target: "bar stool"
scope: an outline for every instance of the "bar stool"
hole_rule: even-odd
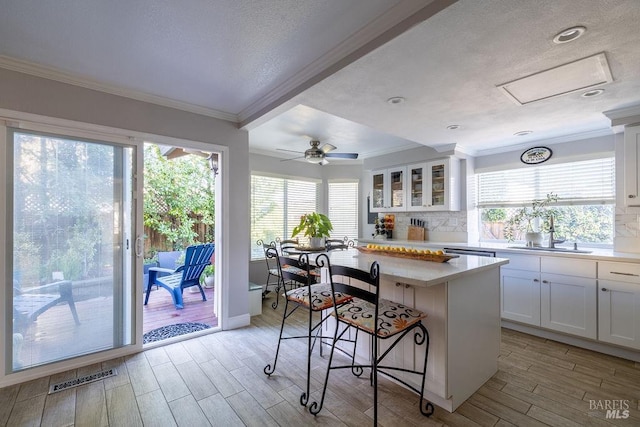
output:
[[[332,346],[321,398],[319,402],[313,401],[308,410],[315,415],[319,413],[323,405],[331,371],[337,369],[350,369],[354,375],[360,376],[365,368],[371,368],[370,378],[374,396],[374,425],[377,425],[378,414],[377,401],[378,397],[377,386],[379,373],[396,380],[412,390],[420,396],[420,412],[427,417],[434,413],[434,405],[424,398],[424,389],[428,356],[429,334],[422,321],[428,315],[420,311],[392,301],[380,298],[379,264],[374,261],[369,272],[349,267],[330,264],[329,259],[324,253],[316,258],[317,267],[327,268],[329,273],[331,292],[335,294],[348,294],[352,296],[352,300],[342,305],[334,304],[332,312],[336,319]],[[384,365],[383,362],[396,345],[412,332],[415,345],[425,345],[424,364],[418,369]],[[355,351],[359,332],[367,334],[371,337],[371,349],[370,364],[357,364],[355,360]],[[337,342],[349,342],[353,344],[351,365],[332,365]],[[422,384],[419,389],[398,376],[399,372],[416,375]],[[388,348],[379,356],[378,351],[380,341],[388,339],[392,340]],[[355,339],[343,338],[346,332],[355,328]],[[340,282],[334,280],[338,275],[342,278]],[[363,286],[356,286],[356,282]],[[343,329],[339,332],[341,325]]]
[[[310,392],[311,355],[316,341],[331,338],[321,336],[321,326],[331,313],[322,314],[322,311],[332,308],[335,300],[338,306],[350,300],[351,296],[338,292],[333,292],[330,283],[316,283],[316,279],[319,278],[318,270],[309,265],[309,254],[303,254],[298,258],[292,258],[278,255],[274,248],[268,248],[267,253],[268,258],[276,259],[281,277],[284,281],[296,282],[302,286],[290,290],[285,292],[285,304],[275,358],[272,364],[267,364],[264,369],[264,373],[269,376],[275,371],[281,342],[288,339],[307,339],[307,359],[306,388],[300,398],[300,404],[304,406],[308,403]],[[308,331],[306,335],[283,336],[285,321],[300,308],[308,309]],[[320,313],[320,320],[314,323],[314,313]],[[322,344],[319,351],[322,357]]]

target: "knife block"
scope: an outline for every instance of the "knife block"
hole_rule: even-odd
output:
[[[408,229],[408,233],[407,240],[420,241],[424,241],[425,239],[425,228],[421,227],[413,226],[409,226]]]

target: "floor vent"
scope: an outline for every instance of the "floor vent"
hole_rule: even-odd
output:
[[[78,386],[101,380],[110,377],[117,375],[117,370],[113,368],[106,370],[102,371],[71,380],[69,380],[56,384],[50,385],[49,392],[48,394],[50,394],[61,391]]]

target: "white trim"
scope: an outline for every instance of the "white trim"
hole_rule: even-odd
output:
[[[12,318],[6,310],[6,300],[8,296],[9,287],[8,284],[13,282],[7,269],[7,262],[11,254],[5,252],[7,237],[7,190],[9,181],[13,179],[7,175],[7,129],[1,121],[0,123],[0,167],[4,172],[3,174],[4,178],[0,178],[0,206],[6,207],[0,210],[0,241],[2,246],[0,250],[5,255],[0,257],[0,272],[4,272],[4,277],[0,278],[8,286],[0,287],[0,325],[5,325],[0,331],[0,345],[3,349],[0,353],[0,387],[4,386],[6,366],[8,362],[7,357],[8,347],[5,340],[13,339],[13,325]]]
[[[230,317],[225,317],[221,319],[223,324],[222,325],[222,330],[228,330],[235,329],[251,325],[250,324],[250,314],[246,313],[238,316]],[[249,297],[249,291],[247,287],[247,300]]]
[[[640,122],[640,104],[635,106],[629,107],[606,111],[601,113],[611,120],[611,126],[613,127],[621,125],[631,125],[636,124]]]
[[[197,105],[175,100],[131,89],[127,89],[114,85],[100,82],[92,79],[71,74],[58,69],[2,55],[0,55],[0,68],[2,68],[68,84],[140,101],[176,109],[193,113],[237,123],[238,121],[238,115]]]

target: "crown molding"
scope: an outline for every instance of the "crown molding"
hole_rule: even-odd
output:
[[[635,124],[640,122],[640,105],[635,106],[627,107],[603,112],[603,116],[604,115],[611,120],[611,125],[612,127],[624,125]]]
[[[416,25],[424,21],[457,1],[458,0],[403,0],[386,12],[357,31],[350,37],[305,67],[254,103],[240,112],[238,116],[241,127],[247,126],[265,114],[324,79]]]
[[[110,94],[149,103],[193,113],[236,123],[239,121],[237,115],[205,107],[150,94],[140,91],[133,90],[99,82],[91,79],[74,75],[52,67],[48,67],[38,64],[2,55],[0,55],[0,67],[9,70],[77,86]]]
[[[513,151],[529,148],[536,145],[550,145],[568,142],[613,135],[616,133],[610,128],[605,128],[566,135],[545,139],[532,140],[514,145],[511,145],[488,149],[475,151],[477,157],[503,153]]]

